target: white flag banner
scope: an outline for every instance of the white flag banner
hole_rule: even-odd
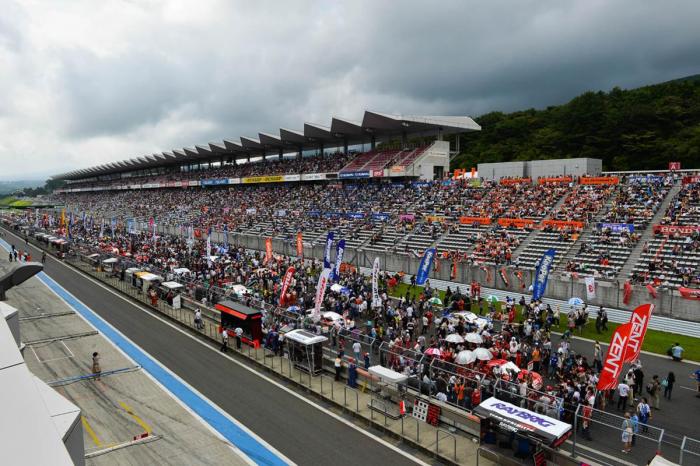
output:
[[[373,264],[372,273],[372,302],[371,304],[373,308],[381,307],[381,299],[379,295],[378,284],[378,277],[380,265],[380,261],[379,257],[376,257]]]
[[[320,320],[321,316],[321,305],[323,301],[325,295],[325,291],[330,277],[331,270],[330,266],[326,268],[324,268],[320,275],[316,290],[315,305],[314,311],[312,316],[312,320],[316,321]]]
[[[206,254],[208,267],[210,268],[212,267],[211,252],[211,240],[210,235],[207,236],[206,245]]]
[[[586,276],[585,279],[586,290],[587,300],[591,300],[595,299],[596,295],[595,282],[595,278],[591,276]]]

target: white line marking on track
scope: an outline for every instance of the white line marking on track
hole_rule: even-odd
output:
[[[634,463],[632,463],[617,457],[602,452],[594,448],[589,447],[579,442],[577,444],[577,448],[581,448],[589,451],[595,453],[595,454],[615,461],[618,463],[623,464],[629,466],[638,466]],[[568,440],[567,439],[566,444],[573,445],[572,441]]]
[[[301,400],[340,422],[348,426],[412,461],[422,466],[429,466],[429,464],[404,451],[385,440],[355,425],[349,421],[286,387],[278,382],[235,359],[231,356],[220,352],[215,348],[190,334],[178,326],[162,318],[149,309],[129,299],[101,282],[51,257],[58,263],[121,299],[140,309],[152,317],[167,325],[209,349],[215,354],[226,358],[239,366]],[[161,364],[157,359],[153,358],[157,363],[170,372],[182,382],[215,407],[249,433],[288,461],[285,457],[259,437],[193,388],[178,376]],[[139,346],[132,342],[135,346]]]

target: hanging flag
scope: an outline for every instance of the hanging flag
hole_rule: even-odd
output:
[[[622,371],[626,347],[629,337],[631,324],[628,322],[618,327],[614,332],[604,363],[597,386],[597,390],[606,390],[615,388],[618,383],[618,379]]]
[[[632,286],[629,280],[628,280],[624,283],[623,294],[623,302],[625,305],[629,304],[630,299],[632,294]]]
[[[326,243],[324,251],[324,268],[329,268],[331,267],[330,256],[332,246],[334,239],[334,234],[331,230],[331,232],[328,232],[327,237]]]
[[[337,244],[336,255],[336,261],[334,266],[332,280],[337,282],[340,278],[340,271],[344,254],[345,244],[345,240],[341,239]]]
[[[116,218],[113,217],[111,220],[111,229],[112,237],[116,236],[115,235],[116,222]]]
[[[272,242],[272,238],[266,238],[265,243],[266,249],[266,253],[264,261],[265,264],[268,264],[272,259],[273,255]]]
[[[103,217],[101,224],[100,232],[99,234],[99,238],[103,238],[104,236],[104,228],[105,224],[104,219]]]
[[[224,247],[227,251],[228,249],[228,224],[224,224],[223,232],[224,238]]]
[[[289,287],[291,283],[295,270],[294,266],[290,266],[287,270],[283,279],[281,292],[279,302],[279,306],[284,306],[286,298],[286,294]]]
[[[489,267],[485,266],[480,266],[480,270],[484,271],[486,275],[485,279],[486,283],[490,282],[491,280],[491,272]]]
[[[624,362],[631,362],[637,360],[639,357],[650,318],[654,308],[654,304],[644,304],[639,306],[633,311],[629,324],[630,325],[629,336],[623,359]]]
[[[379,257],[376,257],[373,264],[372,273],[371,280],[372,278],[372,302],[371,304],[373,308],[381,307],[381,299],[379,294],[378,285],[378,278],[380,266],[380,261]]]
[[[63,227],[66,225],[65,210],[66,209],[62,209],[61,213],[60,222],[60,226]]]
[[[207,263],[209,268],[213,267],[212,266],[211,253],[211,229],[210,227],[207,233],[206,248],[205,254],[206,252]]]
[[[325,294],[326,287],[327,287],[331,270],[330,268],[324,268],[319,277],[319,280],[317,286],[314,311],[312,317],[313,320],[316,321],[320,320],[321,314],[321,307]]]
[[[499,274],[504,283],[505,287],[509,287],[509,280],[508,280],[506,272],[507,272],[505,268],[501,268],[499,271]]]
[[[585,279],[586,290],[587,300],[591,300],[595,299],[596,295],[595,278],[592,276],[586,276]]]
[[[301,232],[298,232],[296,236],[296,244],[297,258],[302,259],[303,259],[303,236]]]
[[[452,265],[450,277],[451,280],[455,280],[457,276],[457,261],[456,256],[453,260]]]
[[[421,286],[425,284],[431,271],[432,263],[436,254],[436,248],[429,248],[425,250],[425,251],[421,260],[416,277],[416,284]]]
[[[678,290],[682,298],[692,300],[700,300],[700,289],[696,289],[684,287],[679,287]]]
[[[536,268],[535,275],[535,281],[533,284],[533,300],[540,300],[545,292],[549,274],[553,263],[556,252],[556,249],[548,249],[543,255]]]
[[[657,298],[657,292],[655,287],[650,283],[646,285],[646,288],[652,297],[655,299]]]

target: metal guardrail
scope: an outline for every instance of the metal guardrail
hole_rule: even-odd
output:
[[[436,434],[435,453],[437,458],[439,455],[439,446],[441,438],[440,436],[441,432],[443,435],[442,439],[452,438],[453,442],[453,457],[455,462],[457,462],[456,441],[457,443],[456,436],[451,433],[439,428],[436,430]]]
[[[682,441],[680,449],[680,453],[679,464],[683,466],[686,459],[686,455],[691,455],[697,458],[690,460],[692,461],[698,461],[700,464],[700,441],[689,437],[685,436]],[[691,464],[690,462],[685,464]]]

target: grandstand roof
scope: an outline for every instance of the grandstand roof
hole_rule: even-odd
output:
[[[426,135],[432,133],[450,134],[477,131],[482,128],[468,116],[432,116],[396,115],[369,111],[365,111],[361,121],[340,117],[332,117],[330,127],[313,123],[304,123],[303,131],[280,128],[279,135],[266,132],[258,132],[258,139],[247,137],[241,137],[237,140],[226,139],[221,142],[215,142],[144,156],[118,162],[71,171],[53,176],[53,179],[77,180],[128,171],[173,164],[196,163],[226,157],[236,159],[282,152],[296,152],[300,150],[318,149],[322,144],[326,148],[362,144],[374,140],[379,142],[401,136]]]

